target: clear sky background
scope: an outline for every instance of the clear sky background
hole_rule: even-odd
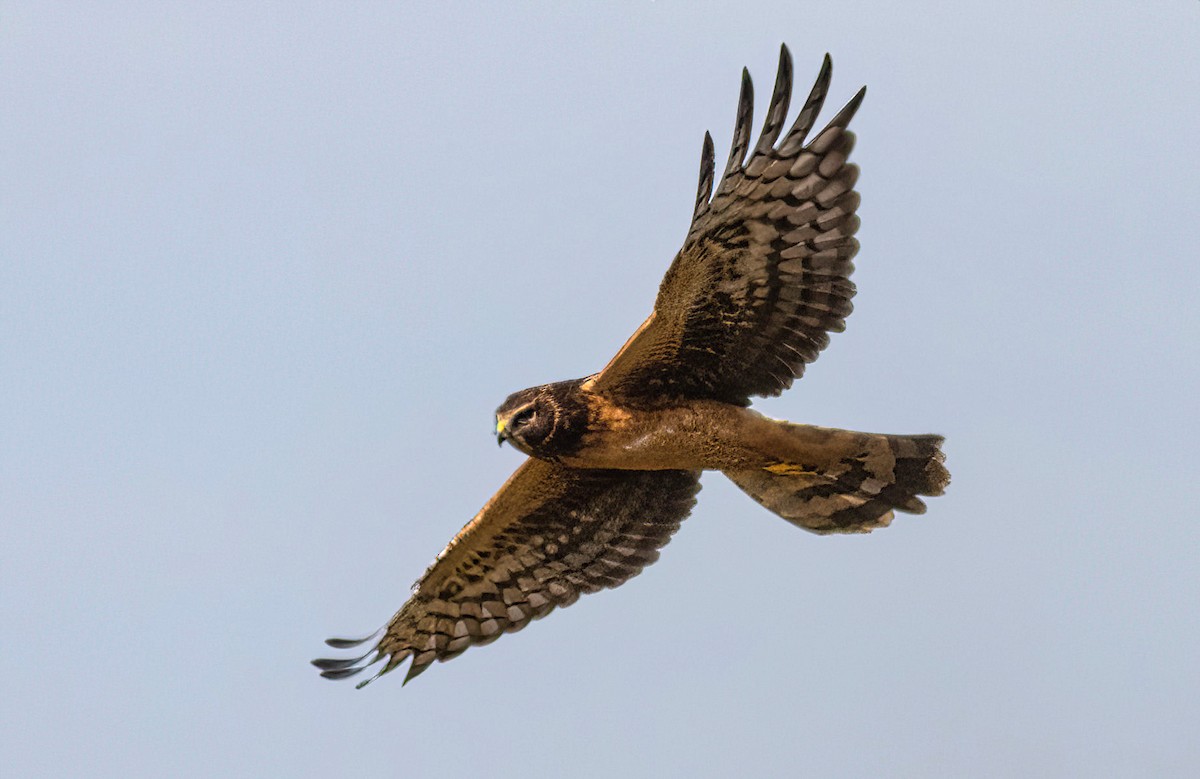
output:
[[[692,3],[663,2],[408,8],[396,3],[2,4],[0,17],[0,761],[7,776],[1016,776],[1200,776],[1200,518],[1197,506],[1200,256],[1200,2]],[[742,65],[768,95],[781,41],[792,47],[801,95],[829,51],[835,68],[827,118],[864,83],[870,88],[855,125],[862,197],[857,312],[794,390],[758,407],[773,416],[876,432],[943,432],[954,484],[927,512],[866,537],[817,538],[767,513],[717,474],[706,475],[698,507],[657,564],[636,579],[429,672],[402,690],[398,673],[361,690],[320,679],[308,663],[329,635],[365,634],[389,618],[424,567],[522,459],[492,438],[492,410],[511,390],[598,370],[644,316],[689,223],[703,131],[727,151]]]

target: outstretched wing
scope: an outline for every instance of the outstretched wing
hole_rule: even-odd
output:
[[[686,471],[574,470],[533,458],[526,461],[471,521],[455,537],[416,584],[411,597],[388,624],[382,636],[361,658],[313,660],[326,679],[351,677],[379,661],[385,661],[378,672],[359,687],[413,658],[405,682],[423,672],[435,660],[446,661],[476,644],[488,644],[505,632],[514,632],[557,607],[571,605],[582,594],[620,585],[653,562],[695,504],[699,473]],[[330,639],[328,645],[348,649],[375,637],[356,640]]]
[[[723,176],[710,200],[714,176],[712,137],[705,137],[694,217],[685,242],[662,282],[653,313],[595,379],[594,390],[616,394],[630,402],[656,402],[665,397],[707,398],[745,405],[753,395],[775,396],[791,385],[828,342],[830,331],[842,331],[855,289],[849,277],[857,247],[857,167],[846,162],[855,138],[846,128],[866,92],[863,88],[808,145],[804,143],[826,97],[832,67],[828,56],[796,121],[778,144],[792,89],[792,61],[785,45],[763,131],[747,161],[753,105],[751,80],[745,69],[731,151]]]

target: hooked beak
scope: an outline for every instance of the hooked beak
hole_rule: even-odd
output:
[[[506,430],[508,420],[497,416],[496,431],[498,446],[502,446],[507,437]]]

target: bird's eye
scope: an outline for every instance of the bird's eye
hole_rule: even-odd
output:
[[[535,413],[534,409],[531,407],[523,410],[514,415],[511,424],[512,427],[521,427],[528,423],[533,417]]]

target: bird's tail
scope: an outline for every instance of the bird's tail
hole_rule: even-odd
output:
[[[911,436],[872,434],[779,422],[781,437],[788,442],[779,461],[758,469],[725,471],[726,475],[760,504],[798,526],[816,533],[864,533],[891,523],[894,510],[919,514],[927,509],[918,496],[941,496],[950,479],[940,447],[944,439],[936,434]]]

